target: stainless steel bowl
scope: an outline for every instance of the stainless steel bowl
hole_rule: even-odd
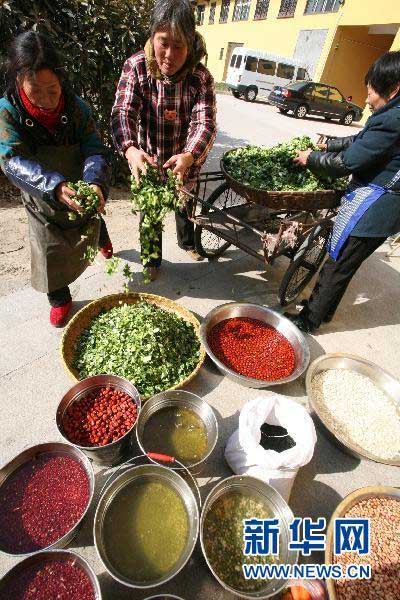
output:
[[[207,353],[222,373],[243,386],[255,388],[265,388],[290,382],[298,378],[307,368],[310,358],[310,354],[308,344],[302,332],[288,319],[281,314],[264,306],[255,304],[235,302],[221,305],[210,311],[206,316],[200,328],[200,336]],[[266,381],[247,377],[239,374],[228,367],[215,356],[210,347],[207,340],[209,334],[213,327],[223,320],[237,317],[246,317],[259,320],[270,325],[283,335],[289,341],[293,348],[295,353],[295,368],[292,374],[285,378],[272,381]]]
[[[308,370],[306,378],[306,386],[310,407],[313,413],[317,418],[320,425],[330,439],[340,448],[349,454],[360,459],[366,458],[372,461],[396,466],[400,466],[400,455],[397,459],[387,460],[383,459],[372,454],[345,437],[334,431],[331,425],[320,412],[312,391],[311,383],[313,379],[317,374],[330,369],[346,369],[355,371],[371,379],[376,386],[390,397],[398,405],[400,414],[400,382],[387,372],[375,364],[361,357],[344,353],[336,353],[322,355],[313,361]]]
[[[77,523],[61,538],[46,548],[28,553],[12,553],[0,546],[0,550],[6,554],[17,557],[33,555],[43,551],[51,549],[62,548],[69,544],[78,532],[81,527],[90,507],[93,497],[95,485],[95,480],[92,466],[88,458],[77,448],[69,444],[54,442],[50,442],[31,447],[25,450],[4,466],[0,471],[0,493],[1,488],[9,477],[18,469],[26,463],[33,459],[37,459],[42,454],[50,454],[54,456],[66,456],[75,459],[84,469],[87,475],[89,482],[89,500],[86,509]]]
[[[137,422],[136,433],[137,442],[143,454],[156,451],[154,448],[144,446],[143,437],[145,427],[150,417],[160,410],[167,407],[173,407],[186,408],[195,412],[202,420],[206,428],[207,434],[207,447],[205,455],[198,461],[191,463],[185,463],[186,467],[191,469],[199,467],[210,455],[214,449],[218,438],[218,423],[214,412],[210,405],[204,400],[198,396],[190,392],[185,391],[171,390],[173,391],[162,392],[147,400],[142,409]],[[171,468],[179,470],[184,468],[177,463],[171,463]]]
[[[3,592],[5,599],[8,590],[7,589],[11,582],[22,575],[26,570],[49,561],[55,560],[60,561],[67,561],[74,560],[77,565],[87,574],[91,582],[95,595],[96,600],[102,600],[101,590],[98,579],[89,563],[85,559],[75,552],[68,550],[48,550],[41,551],[25,559],[10,569],[0,581],[0,596]]]
[[[121,462],[129,449],[136,423],[131,428],[126,434],[119,439],[103,446],[94,446],[90,447],[77,445],[68,438],[63,426],[63,422],[65,413],[70,404],[81,400],[89,393],[101,387],[109,386],[125,393],[130,396],[132,400],[137,406],[137,413],[139,416],[141,405],[140,396],[136,387],[130,381],[118,376],[105,374],[89,377],[80,381],[71,388],[63,397],[57,409],[56,416],[56,422],[59,432],[69,443],[78,448],[83,452],[97,464],[107,466],[111,466]]]
[[[209,567],[214,576],[223,587],[234,595],[247,599],[258,598],[269,598],[277,594],[285,588],[287,581],[283,579],[266,581],[262,589],[255,592],[245,592],[236,590],[225,583],[216,573],[207,555],[204,543],[205,521],[208,512],[216,500],[225,494],[234,492],[248,494],[266,504],[271,510],[271,518],[278,518],[280,529],[280,555],[279,559],[281,563],[293,565],[297,562],[298,553],[289,549],[290,534],[289,525],[294,518],[291,510],[283,498],[275,489],[259,479],[249,476],[239,476],[235,475],[227,478],[219,482],[210,492],[205,502],[202,512],[200,524],[200,537],[202,552]]]
[[[161,585],[175,577],[183,568],[191,556],[198,537],[199,523],[199,512],[195,496],[186,481],[175,471],[163,466],[154,464],[128,467],[107,486],[100,498],[96,511],[94,522],[94,540],[97,552],[105,568],[112,577],[119,582],[129,587],[146,590]],[[182,499],[185,505],[188,517],[189,527],[188,535],[185,547],[179,560],[170,571],[157,580],[149,582],[137,581],[133,578],[128,578],[117,570],[111,563],[107,555],[104,534],[104,520],[107,511],[119,492],[134,481],[141,482],[155,481],[165,483],[174,489]]]
[[[326,538],[325,560],[325,564],[332,564],[334,555],[334,531],[336,519],[343,518],[350,509],[361,501],[369,498],[390,497],[400,500],[400,488],[385,486],[367,486],[356,490],[345,497],[339,504],[332,515],[328,526]],[[338,600],[338,596],[336,590],[335,580],[329,578],[326,582],[329,595],[329,600]]]
[[[152,596],[145,599],[146,600],[166,600],[170,599],[177,600],[183,600],[182,598],[174,595],[168,594],[159,594],[161,595]]]

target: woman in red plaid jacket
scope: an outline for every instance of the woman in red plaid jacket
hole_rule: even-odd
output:
[[[111,124],[114,142],[119,152],[127,158],[131,171],[137,182],[148,164],[165,168],[171,168],[188,190],[195,185],[200,170],[214,141],[216,133],[216,116],[214,83],[211,74],[200,61],[206,54],[204,40],[195,30],[195,19],[190,0],[156,0],[151,20],[151,36],[143,50],[130,57],[124,65],[111,115]],[[176,222],[178,245],[191,254],[194,259],[200,259],[194,248],[194,235],[193,224],[188,220],[186,212],[176,212]],[[158,238],[154,243],[154,248],[160,257],[149,264],[150,277],[154,279],[161,262],[161,229]]]

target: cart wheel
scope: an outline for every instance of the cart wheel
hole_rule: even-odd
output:
[[[289,266],[283,278],[279,288],[279,301],[282,306],[286,306],[294,301],[317,272],[325,257],[326,253],[326,249],[332,226],[331,220],[324,223],[316,225],[300,246]]]
[[[210,259],[218,258],[228,249],[231,244],[212,232],[199,225],[196,225],[194,236],[196,250],[200,256]],[[212,192],[207,200],[207,204],[215,206],[220,209],[224,209],[228,207],[235,206],[246,202],[245,199],[229,188],[228,184],[225,182],[220,185]],[[212,206],[203,206],[201,214],[206,215],[212,212]]]

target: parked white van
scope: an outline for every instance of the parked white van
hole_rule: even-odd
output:
[[[302,64],[296,59],[275,55],[268,52],[249,48],[243,46],[234,48],[228,69],[226,80],[226,85],[232,90],[232,94],[236,97],[244,96],[245,100],[253,102],[256,99],[257,95],[268,96],[275,85],[286,85],[292,81],[303,80],[310,80],[310,77],[304,64]]]

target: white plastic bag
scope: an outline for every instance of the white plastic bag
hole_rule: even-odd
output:
[[[307,464],[312,458],[316,441],[316,433],[313,421],[303,406],[287,397],[276,394],[261,396],[247,403],[241,411],[239,418],[239,428],[229,438],[225,451],[225,457],[233,472],[240,475],[245,474],[259,478],[272,486],[288,501],[295,476],[299,468]],[[266,422],[272,425],[279,425],[285,428],[297,445],[280,453],[273,450],[266,450],[260,445],[261,435],[260,427]]]

